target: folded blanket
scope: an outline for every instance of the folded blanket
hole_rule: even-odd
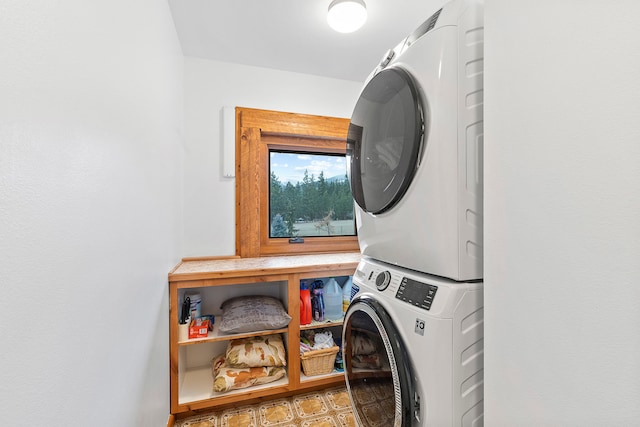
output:
[[[231,340],[228,345],[225,356],[227,365],[234,368],[276,366],[286,366],[286,354],[282,338],[280,334],[272,334],[274,335],[260,336]]]
[[[244,388],[256,385],[266,384],[282,378],[286,375],[286,369],[283,367],[258,367],[236,368],[227,366],[225,362],[225,355],[223,354],[212,360],[212,371],[214,379],[213,388],[214,392],[224,392],[236,389]]]

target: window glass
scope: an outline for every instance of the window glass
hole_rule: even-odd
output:
[[[387,69],[376,75],[367,85],[356,104],[349,128],[347,144],[347,153],[350,164],[350,176],[354,199],[365,211],[375,214],[385,212],[401,199],[409,186],[416,170],[423,136],[423,111],[418,93],[409,75],[400,69]]]
[[[280,237],[355,236],[353,201],[347,177],[345,154],[334,154],[269,150],[269,173],[270,183],[269,190],[270,238]]]

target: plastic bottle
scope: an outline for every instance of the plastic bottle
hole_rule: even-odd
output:
[[[332,276],[324,286],[324,291],[323,291],[325,307],[325,319],[330,320],[337,320],[342,318],[342,290],[336,280]]]
[[[313,319],[316,321],[321,322],[325,320],[324,316],[325,312],[323,297],[323,289],[320,285],[319,287],[313,287],[312,292],[312,301]]]
[[[311,297],[310,290],[305,282],[301,282],[300,289],[300,324],[305,325],[310,324],[312,320],[312,316]]]
[[[347,280],[343,285],[342,292],[342,309],[343,313],[346,313],[351,301],[352,281],[352,276],[349,276]]]
[[[194,293],[186,295],[190,298],[190,316],[192,320],[193,320],[202,316],[202,301],[200,293]]]

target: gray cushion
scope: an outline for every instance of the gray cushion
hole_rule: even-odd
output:
[[[265,296],[243,296],[229,299],[222,304],[222,319],[219,325],[219,330],[224,333],[232,333],[253,332],[263,330],[281,329],[287,327],[291,319],[281,303],[281,301],[273,297]]]

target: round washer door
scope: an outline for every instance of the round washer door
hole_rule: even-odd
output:
[[[388,68],[375,75],[364,88],[355,106],[348,132],[347,142],[348,174],[353,196],[358,205],[366,212],[374,214],[382,213],[392,208],[402,197],[410,185],[419,162],[425,127],[422,103],[417,89],[409,73],[399,68]]]
[[[352,403],[357,426],[404,427],[413,425],[414,414],[419,417],[419,407],[415,402],[415,388],[408,353],[393,322],[385,309],[373,298],[366,296],[359,296],[352,301],[346,314],[343,329],[343,354],[347,387]]]

